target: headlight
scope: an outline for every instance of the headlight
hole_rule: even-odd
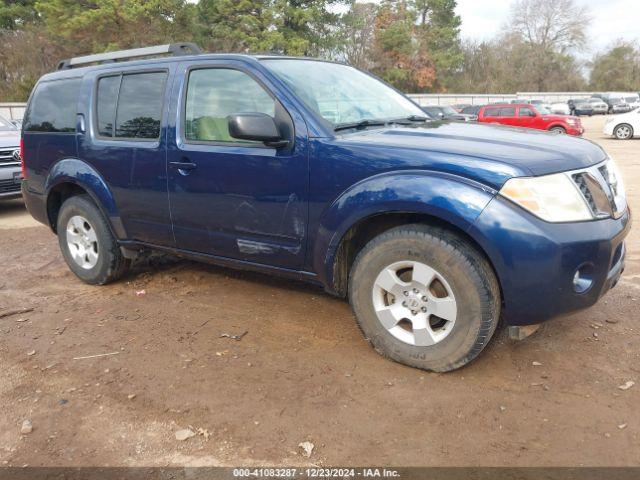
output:
[[[572,180],[563,173],[537,177],[529,177],[513,178],[507,181],[499,192],[502,196],[510,200],[531,213],[548,222],[567,222],[592,220],[593,216],[588,206]]]

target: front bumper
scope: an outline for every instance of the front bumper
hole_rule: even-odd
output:
[[[469,232],[480,244],[488,255],[496,271],[501,285],[503,297],[503,317],[508,325],[524,325],[540,323],[556,316],[592,306],[610,289],[616,284],[624,268],[625,253],[624,240],[631,227],[631,215],[628,209],[620,219],[605,219],[587,222],[552,224],[541,220],[497,195],[479,217]],[[578,293],[574,287],[574,277],[578,268],[587,271],[592,284],[585,292]]]
[[[20,187],[21,177],[21,171],[20,166],[2,166],[0,169],[0,198],[19,197],[21,193]]]

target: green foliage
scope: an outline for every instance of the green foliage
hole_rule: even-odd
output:
[[[591,76],[591,86],[594,90],[609,91],[640,91],[640,48],[635,44],[628,42],[619,42],[614,45],[605,53],[596,57],[594,61]]]
[[[80,2],[73,0],[38,0],[35,5],[42,17],[45,29],[54,38],[58,37],[69,42],[78,42],[82,47],[77,49],[87,52],[99,52],[122,48],[136,47],[176,40],[183,40],[190,35],[193,6],[184,0],[97,0]]]
[[[4,0],[0,6],[0,29],[5,30],[16,30],[24,27],[24,26],[37,20],[38,16],[35,6],[35,0]]]

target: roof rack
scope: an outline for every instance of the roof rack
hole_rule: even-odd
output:
[[[172,56],[193,55],[202,54],[202,50],[193,43],[186,42],[184,43],[175,43],[148,47],[117,51],[71,58],[59,62],[57,69],[63,70],[95,63],[109,63],[121,60],[169,54]]]

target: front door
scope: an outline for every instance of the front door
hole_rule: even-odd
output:
[[[273,87],[263,75],[249,73],[240,62],[208,62],[204,64],[186,62],[180,65],[174,90],[175,108],[179,113],[174,138],[169,141],[167,159],[168,163],[169,197],[174,234],[177,248],[206,254],[292,269],[300,269],[303,263],[307,224],[308,167],[306,126],[300,117],[292,111],[293,107],[277,100]],[[234,139],[228,133],[228,115],[260,111],[274,117],[284,135],[290,139],[289,145],[280,148],[270,147],[258,142]]]

